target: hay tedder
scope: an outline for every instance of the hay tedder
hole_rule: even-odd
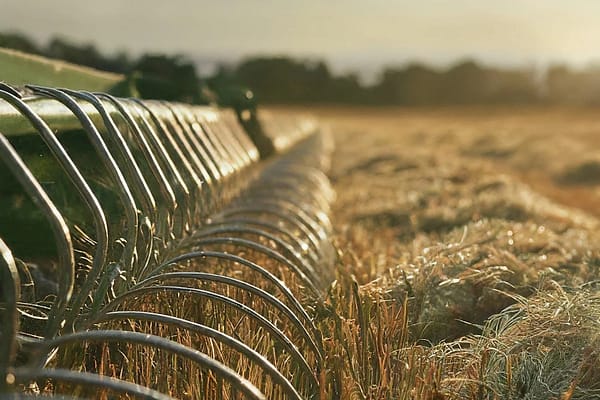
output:
[[[332,280],[334,251],[328,239],[331,228],[328,213],[333,194],[326,175],[333,143],[312,118],[284,112],[269,113],[120,97],[91,90],[57,88],[60,82],[55,85],[0,85],[0,399],[48,398],[239,399],[291,398],[296,399],[319,398],[323,383],[323,341],[316,324],[323,291]]]

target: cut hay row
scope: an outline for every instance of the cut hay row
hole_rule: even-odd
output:
[[[447,126],[478,127],[484,119],[427,115],[429,119],[418,119],[418,113],[358,118],[348,114],[348,121],[326,110],[323,115],[332,119],[338,137],[331,174],[338,197],[333,209],[339,255],[337,280],[329,291],[322,324],[332,378],[330,389],[332,398],[379,399],[587,399],[600,398],[598,341],[598,280],[600,273],[600,235],[596,217],[550,200],[516,179],[505,159],[464,155],[474,136],[495,137],[480,131],[472,134],[458,130],[449,139]],[[533,148],[516,147],[523,162],[530,151],[547,151],[539,141]],[[409,134],[416,125],[425,127],[423,134]],[[449,125],[435,126],[441,120]]]

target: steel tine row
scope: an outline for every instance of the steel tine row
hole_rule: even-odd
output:
[[[37,94],[55,99],[70,109],[79,120],[109,174],[112,175],[113,188],[117,188],[127,219],[126,235],[123,239],[125,250],[119,260],[119,269],[134,272],[134,256],[138,236],[142,226],[146,231],[145,237],[153,239],[158,237],[167,244],[172,236],[183,237],[183,230],[189,232],[191,222],[198,226],[200,220],[193,221],[188,214],[199,201],[189,198],[189,192],[180,174],[158,139],[156,134],[141,111],[135,110],[141,122],[137,123],[133,113],[118,100],[107,95],[94,96],[88,93],[80,93],[31,86],[30,89]],[[106,214],[102,208],[98,199],[63,146],[48,126],[21,99],[14,95],[15,91],[0,91],[0,96],[25,116],[38,131],[77,188],[94,218],[96,249],[93,259],[95,263],[86,281],[92,282],[98,278],[103,266],[107,265],[107,259],[109,235]],[[133,131],[132,137],[136,138],[152,170],[163,195],[161,204],[167,204],[170,211],[162,222],[154,212],[155,201],[144,180],[127,144],[123,141],[119,131],[99,96],[112,103],[122,115]],[[129,164],[123,167],[132,170],[136,178],[126,182],[119,166],[98,130],[78,105],[73,98],[80,98],[91,102],[100,111],[110,135],[117,138],[117,143]],[[130,187],[137,187],[136,193],[143,193],[142,201],[147,206],[145,210],[135,202]],[[169,180],[160,165],[158,159],[169,169],[172,180],[178,183],[176,192],[169,184]],[[153,224],[165,226],[163,237],[153,228]],[[144,224],[139,224],[138,212],[146,211],[149,215],[143,215]],[[138,253],[151,253],[150,244],[146,244]],[[173,222],[176,209],[181,213],[179,224]],[[140,126],[145,127],[145,132],[152,139],[154,146],[154,154],[145,133]],[[175,191],[179,196],[180,205],[175,197]],[[88,293],[88,289],[81,292]]]
[[[292,303],[295,307],[296,314],[287,306],[272,297],[269,302],[276,308],[286,310],[289,318],[304,336],[317,362],[317,365],[307,366],[305,361],[300,358],[305,374],[312,370],[318,373],[319,367],[318,363],[322,356],[318,332],[310,320],[307,313],[293,295],[286,298],[293,299]],[[151,278],[141,286],[151,281],[164,281],[169,279],[186,277],[188,282],[194,279],[210,280],[246,288],[249,291],[265,299],[266,293],[260,291],[260,289],[236,280],[215,274],[194,274],[189,272],[177,273],[167,273],[156,274],[157,279]],[[216,233],[214,227],[215,223],[210,221],[206,226],[200,230],[188,240],[187,246],[193,245],[196,238],[195,246],[202,248],[218,242],[249,246],[260,246],[260,243],[233,237],[213,238]],[[207,258],[211,256],[205,252],[200,252],[185,254],[172,262],[185,259],[200,258]],[[239,221],[235,221],[234,226],[230,226],[231,233],[241,234],[248,233],[248,229],[239,228]],[[269,251],[271,257],[277,260],[285,258],[275,249],[264,246],[263,248]],[[168,287],[162,286],[155,289],[160,290],[186,292],[186,287]],[[214,299],[220,297],[202,290],[199,294]],[[261,181],[259,177],[247,191],[251,192],[254,186],[261,186]],[[227,226],[230,221],[224,220],[219,222],[219,226]],[[316,376],[312,375],[312,388],[317,385]],[[318,148],[311,148],[307,142],[306,147],[318,153]],[[240,198],[251,200],[244,192]],[[286,261],[298,269],[300,265]],[[269,236],[270,241],[275,241],[276,236]],[[261,321],[260,317],[255,316],[257,323]],[[227,253],[215,253],[225,257]],[[278,338],[284,338],[280,332]],[[283,340],[284,345],[290,342]],[[267,170],[266,177],[271,174]],[[278,168],[276,163],[272,168]],[[284,163],[289,167],[291,163]],[[202,240],[203,237],[211,238]],[[234,227],[238,226],[237,232]],[[297,154],[302,155],[303,151]],[[310,277],[307,282],[311,282]],[[293,356],[298,357],[297,353]]]
[[[263,135],[267,137],[272,143],[275,152],[280,153],[284,152],[291,147],[318,129],[316,121],[309,116],[300,114],[280,112],[276,113],[265,111],[261,111],[258,116],[259,121]]]
[[[300,143],[283,158],[276,160],[264,169],[254,185],[246,193],[212,218],[211,224],[223,225],[227,220],[234,224],[257,225],[265,226],[276,224],[279,231],[287,231],[286,236],[297,237],[295,241],[286,241],[284,255],[298,262],[298,267],[311,277],[311,281],[321,290],[330,280],[329,270],[316,273],[313,268],[316,263],[327,263],[331,256],[332,247],[327,240],[331,231],[331,225],[327,216],[329,204],[333,199],[332,190],[327,180],[319,175],[313,175],[314,171],[303,167],[306,163],[310,164],[314,158],[321,157],[323,152],[328,150],[323,144],[321,135],[315,135]],[[269,187],[272,191],[270,197],[264,189]],[[290,160],[299,160],[291,164]],[[295,188],[295,195],[290,191]]]
[[[261,208],[260,194],[254,198],[253,193],[262,193],[254,188],[264,187],[263,178],[271,185],[273,176],[281,175],[281,182],[287,182],[283,177],[288,173],[298,188],[307,187],[314,191],[316,181],[320,186],[327,183],[319,178],[315,180],[313,171],[303,166],[326,149],[322,139],[316,135],[301,143],[284,157],[269,163],[261,171],[256,179],[227,207],[189,237],[180,243],[179,250],[184,253],[166,262],[155,270],[114,305],[126,315],[136,311],[123,309],[120,305],[130,298],[158,292],[183,294],[222,303],[241,312],[255,324],[269,332],[278,344],[300,368],[292,374],[285,377],[289,380],[303,378],[295,388],[300,394],[308,398],[310,393],[318,392],[318,374],[322,365],[322,339],[309,314],[298,298],[301,292],[294,293],[284,284],[278,268],[267,269],[258,264],[268,259],[292,274],[298,274],[298,279],[307,289],[305,295],[319,297],[326,278],[319,276],[329,274],[332,249],[321,242],[319,234],[312,235],[311,229],[328,230],[331,226],[323,226],[319,219],[325,210],[318,210],[319,201],[308,201],[304,218],[289,219],[290,209],[283,206],[277,208],[277,195],[270,204],[264,201]],[[260,313],[228,295],[224,295],[232,287],[260,299],[265,304]],[[260,274],[264,286],[270,286],[271,293],[253,283],[235,278],[244,275],[240,270],[251,270]],[[205,265],[212,261],[229,261],[229,267],[216,272],[193,272],[189,270],[210,271]],[[247,210],[253,202],[259,205],[253,208],[261,212],[247,215],[232,213],[230,217],[228,210]],[[280,314],[278,325],[290,327],[284,332],[269,321],[273,314]],[[311,258],[309,241],[312,237],[318,254]],[[325,185],[327,195],[324,201],[331,201],[331,189]],[[110,307],[103,314],[105,319],[115,311]],[[196,287],[200,284],[213,284],[207,289]],[[240,257],[230,254],[241,251],[244,256]],[[267,360],[276,364],[276,359]],[[323,269],[317,273],[318,266]],[[302,174],[306,176],[303,183]],[[254,256],[247,253],[253,251]]]
[[[331,277],[332,248],[323,238],[331,227],[321,223],[320,216],[326,211],[318,208],[319,201],[307,200],[306,204],[300,201],[306,211],[302,211],[302,207],[293,208],[285,201],[290,192],[279,203],[276,189],[270,199],[263,196],[255,188],[267,187],[277,189],[277,182],[288,183],[287,177],[292,177],[297,193],[302,193],[302,188],[315,189],[314,171],[303,167],[311,162],[312,158],[323,156],[322,152],[330,150],[319,135],[313,135],[297,145],[283,157],[275,160],[265,167],[246,191],[221,212],[212,217],[207,224],[182,243],[182,248],[193,250],[190,255],[196,254],[200,257],[207,258],[202,251],[228,245],[233,249],[255,250],[255,258],[246,254],[246,260],[257,261],[266,257],[279,264],[286,270],[296,275],[299,282],[308,289],[307,294],[318,298]],[[292,296],[292,301],[286,304],[286,309],[293,313],[288,322],[293,325],[304,339],[303,351],[315,361],[311,368],[318,373],[322,359],[322,346],[320,334],[300,302]],[[321,200],[328,204],[331,200],[331,189],[326,181],[317,178],[318,185],[324,185],[323,192],[326,197]],[[282,296],[282,302],[290,301],[290,297]],[[277,181],[271,178],[275,176],[280,177]]]
[[[27,88],[38,98],[50,99],[71,112],[86,140],[85,149],[90,158],[82,157],[60,131],[55,133],[18,90],[0,84],[0,98],[20,113],[47,147],[60,182],[79,199],[75,212],[53,187],[49,195],[8,139],[0,134],[0,152],[3,162],[46,218],[56,236],[58,293],[33,302],[20,299],[19,272],[28,273],[26,264],[14,258],[7,246],[0,240],[0,271],[2,275],[2,331],[5,355],[0,357],[1,390],[19,398],[14,391],[18,384],[49,379],[66,385],[94,387],[142,398],[169,398],[159,392],[127,381],[95,374],[75,372],[70,365],[61,366],[62,350],[82,342],[150,347],[187,360],[216,377],[215,394],[256,399],[277,396],[298,399],[315,397],[319,390],[319,377],[323,360],[323,341],[305,305],[307,301],[318,301],[332,274],[333,250],[328,240],[332,227],[327,215],[334,194],[325,175],[332,146],[311,119],[267,117],[265,125],[280,156],[259,162],[259,151],[232,111],[156,101],[116,98],[106,94],[31,86]],[[179,337],[162,338],[159,324],[215,341],[249,361],[271,380],[250,382],[235,360],[231,364],[181,343]],[[219,321],[236,317],[262,332],[259,336],[232,331]],[[191,304],[200,311],[178,316],[177,309]],[[26,364],[16,363],[17,348],[26,353]],[[44,324],[43,335],[29,328],[33,322]],[[226,314],[209,315],[206,306]],[[280,351],[266,351],[265,340]],[[86,103],[97,112],[92,118]]]

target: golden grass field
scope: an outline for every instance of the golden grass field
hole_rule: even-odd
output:
[[[378,109],[321,108],[310,110],[331,128],[337,145],[330,174],[337,196],[332,216],[336,229],[335,240],[339,255],[338,279],[331,287],[322,327],[328,348],[329,397],[365,399],[575,399],[600,398],[600,298],[596,283],[600,269],[600,152],[600,122],[595,109],[521,108]]]

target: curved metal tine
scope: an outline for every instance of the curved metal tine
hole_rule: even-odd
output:
[[[318,172],[312,168],[307,168],[293,160],[300,156],[293,154],[288,154],[285,159],[281,158],[268,166],[261,174],[259,178],[267,182],[271,182],[276,183],[280,182],[294,185],[300,183],[315,190],[322,190],[330,202],[334,193],[326,176],[322,172]]]
[[[301,191],[289,189],[273,188],[270,192],[266,189],[256,187],[245,194],[243,200],[241,197],[227,208],[230,209],[248,207],[265,207],[270,208],[294,215],[316,237],[323,239],[323,231],[330,232],[332,227],[328,214],[330,210],[329,205],[325,207],[310,201],[305,191]],[[265,188],[270,187],[265,184]],[[253,186],[262,186],[262,184]]]
[[[231,168],[231,173],[237,173],[241,167],[241,161],[237,157],[234,150],[230,146],[226,138],[215,134],[213,131],[209,131],[207,121],[209,119],[214,121],[219,119],[219,115],[214,111],[207,108],[200,112],[196,107],[193,112],[191,107],[182,107],[184,113],[196,131],[202,131],[225,160]]]
[[[234,134],[234,135],[240,144],[241,147],[248,156],[250,160],[250,163],[257,162],[260,158],[258,150],[254,143],[251,140],[249,136],[243,128],[233,110],[227,110],[223,109],[225,110],[221,110],[222,117],[225,117],[225,121],[229,124],[230,128]]]
[[[224,131],[229,132],[230,139],[238,150],[244,162],[245,166],[255,163],[258,159],[258,151],[255,146],[251,146],[246,142],[244,140],[244,135],[249,142],[249,138],[235,117],[233,110],[228,110],[224,109],[219,111],[221,123],[220,125]]]
[[[157,336],[149,334],[129,331],[107,330],[93,330],[91,331],[78,332],[65,335],[49,340],[40,343],[39,350],[46,352],[52,349],[63,345],[80,343],[84,341],[91,342],[120,342],[150,346],[187,359],[195,363],[201,367],[206,368],[227,381],[234,386],[247,397],[254,400],[266,400],[263,394],[250,382],[226,366],[205,354],[201,352],[176,342]]]
[[[279,203],[289,203],[293,206],[301,209],[309,215],[314,215],[320,221],[320,225],[331,227],[331,222],[327,214],[331,207],[322,196],[318,201],[316,196],[305,195],[306,191],[302,191],[302,196],[298,196],[298,189],[290,186],[277,186],[263,185],[261,181],[261,185],[254,185],[245,190],[244,195],[257,198],[276,198]]]
[[[195,135],[201,143],[205,143],[207,147],[210,147],[218,162],[219,168],[223,177],[227,178],[235,172],[234,165],[227,151],[220,141],[210,135],[201,125],[196,115],[191,113],[190,110],[177,104],[175,107],[183,117],[185,122],[190,126],[193,135]]]
[[[296,188],[298,184],[316,191],[321,191],[320,196],[325,198],[325,203],[330,203],[333,199],[333,191],[329,185],[326,186],[318,183],[313,183],[312,185],[306,176],[296,177],[291,173],[288,174],[288,168],[280,164],[273,164],[263,171],[259,179],[264,182],[273,185],[290,186]]]
[[[318,299],[322,298],[321,292],[317,288],[312,280],[295,264],[276,251],[270,248],[250,240],[232,237],[215,237],[199,240],[194,243],[196,248],[199,249],[203,246],[218,245],[233,245],[247,248],[263,254],[290,269],[290,271],[296,274],[301,282],[303,282],[306,286]]]
[[[320,176],[313,170],[301,168],[300,164],[293,164],[276,163],[269,165],[260,175],[261,180],[274,184],[301,185],[311,190],[322,191],[322,196],[326,197],[328,203],[334,200],[334,192],[326,176]]]
[[[302,173],[306,173],[316,169],[323,171],[329,170],[329,156],[324,154],[322,150],[316,146],[307,146],[307,149],[303,149],[300,151],[294,151],[292,150],[289,163],[294,165],[295,169]]]
[[[265,170],[261,178],[267,180],[273,180],[275,183],[278,179],[282,178],[288,181],[296,178],[300,181],[314,185],[316,190],[321,190],[328,195],[328,199],[332,201],[329,197],[333,195],[333,191],[327,177],[322,171],[311,166],[307,166],[296,163],[290,163],[290,167],[286,168],[284,173],[280,172],[282,168],[278,167]]]
[[[48,315],[52,309],[51,306],[46,306],[41,304],[35,303],[31,303],[19,301],[17,302],[18,312],[20,316],[28,318],[32,320],[41,321],[48,321]],[[34,311],[36,313],[33,314],[28,310]]]
[[[188,226],[185,232],[189,232],[201,223],[202,219],[202,209],[205,205],[206,185],[205,180],[201,179],[185,154],[181,150],[174,140],[173,135],[162,120],[154,118],[152,112],[140,105],[143,103],[137,101],[131,100],[135,102],[141,115],[147,114],[150,118],[145,122],[149,125],[151,124],[155,127],[154,130],[158,133],[157,138],[163,142],[163,145],[168,152],[175,165],[179,170],[189,193],[188,198],[188,204],[183,206],[187,208]]]
[[[245,148],[245,147],[239,137],[239,132],[231,122],[230,115],[229,110],[218,110],[218,121],[214,121],[214,127],[216,131],[220,131],[222,135],[226,135],[226,139],[231,147],[231,151],[234,152],[241,162],[241,168],[254,163],[250,154],[249,155],[250,149]]]
[[[257,161],[258,150],[254,147],[256,155],[252,155],[252,148],[244,140],[240,134],[241,127],[237,121],[232,119],[233,111],[222,109],[219,112],[220,130],[227,132],[229,140],[236,152],[241,158],[243,166],[247,166]]]
[[[128,185],[120,169],[107,146],[96,127],[88,116],[74,100],[68,95],[56,89],[40,87],[40,86],[27,85],[35,94],[42,95],[56,100],[64,105],[76,116],[87,135],[95,150],[112,179],[123,206],[127,222],[127,234],[125,246],[122,258],[123,265],[128,274],[132,274],[135,261],[135,252],[139,227],[138,214],[138,208]]]
[[[169,179],[173,184],[173,188],[176,194],[182,220],[180,226],[175,226],[178,238],[183,237],[185,233],[191,230],[192,219],[190,213],[194,206],[191,197],[192,195],[178,167],[173,161],[170,154],[158,136],[155,130],[146,116],[145,111],[138,106],[138,104],[130,100],[113,98],[118,102],[130,113],[132,117],[139,121],[139,125],[146,134],[150,142],[159,158],[162,162],[165,170],[169,175]]]
[[[149,388],[136,384],[114,378],[81,371],[74,371],[63,369],[37,369],[21,367],[14,370],[13,374],[17,383],[25,384],[29,382],[44,379],[56,380],[89,387],[94,387],[98,389],[106,389],[123,394],[137,397],[149,400],[175,400],[174,398]],[[68,398],[60,396],[56,398],[64,400]],[[16,399],[21,399],[21,397],[16,397]],[[33,398],[41,398],[37,396]]]
[[[293,166],[300,174],[313,174],[323,182],[327,182],[326,175],[323,171],[326,170],[317,164],[324,158],[330,158],[320,146],[307,144],[299,144],[300,148],[293,148],[287,153],[289,157],[283,157],[278,159],[273,163],[278,165]]]
[[[168,179],[176,196],[177,206],[179,210],[181,220],[174,228],[178,238],[183,237],[185,232],[189,231],[190,218],[189,214],[190,208],[190,191],[185,182],[178,168],[175,164],[152,126],[144,114],[143,110],[138,107],[136,103],[125,99],[121,99],[105,94],[98,94],[104,97],[110,97],[112,101],[120,105],[122,112],[126,113],[137,122],[138,127],[141,127],[141,132],[145,133],[148,141],[162,166],[164,171],[168,174]]]
[[[173,142],[182,149],[182,153],[186,155],[199,180],[195,187],[198,199],[198,204],[196,204],[196,214],[197,221],[196,225],[201,225],[206,218],[218,207],[220,199],[218,194],[220,190],[218,179],[220,178],[219,172],[208,156],[201,158],[204,154],[204,150],[199,146],[194,146],[188,139],[185,129],[175,118],[170,110],[160,102],[154,101],[148,101],[143,104],[150,114],[155,116],[166,130],[171,133],[170,137]],[[213,173],[213,167],[217,172]]]
[[[197,137],[190,124],[181,112],[181,110],[173,104],[165,102],[161,102],[160,104],[170,110],[176,120],[194,149],[198,152],[199,159],[203,161],[211,173],[214,181],[220,185],[221,187],[224,176],[220,165],[222,162],[217,152],[207,140]]]
[[[132,297],[138,297],[147,294],[151,294],[161,292],[184,294],[188,294],[204,298],[227,305],[245,315],[257,323],[272,335],[286,350],[290,356],[294,358],[300,368],[317,388],[318,383],[313,370],[309,365],[307,361],[294,344],[278,327],[262,315],[250,307],[238,301],[226,296],[207,290],[194,288],[169,285],[158,285],[147,287],[139,288],[122,295],[112,303],[112,307],[116,307],[120,303]],[[62,336],[48,342],[53,342],[66,336]],[[71,333],[69,336],[76,335]]]
[[[221,227],[208,227],[195,233],[195,238],[198,239],[225,234],[250,234],[265,238],[268,241],[275,243],[277,248],[273,249],[294,262],[302,269],[304,273],[312,278],[316,282],[320,281],[320,277],[309,263],[291,246],[280,238],[262,230],[240,226],[230,226],[226,225]],[[187,245],[193,247],[195,243],[192,241]]]
[[[145,216],[149,217],[152,221],[156,221],[156,201],[141,170],[126,141],[110,114],[106,109],[103,104],[95,95],[85,92],[78,92],[66,89],[61,89],[61,91],[73,97],[89,102],[99,113],[108,132],[107,137],[110,141],[117,149],[125,166],[122,170],[128,173],[128,182],[134,189],[141,202]]]
[[[292,206],[301,209],[307,214],[313,217],[320,227],[327,232],[331,232],[333,228],[329,215],[330,208],[328,204],[324,207],[319,204],[314,204],[319,202],[309,200],[310,194],[303,191],[293,190],[289,188],[273,187],[265,187],[261,184],[251,188],[243,194],[251,198],[260,199],[264,198],[269,199],[276,199],[278,203],[287,203]]]
[[[306,254],[315,264],[318,260],[318,256],[310,245],[310,242],[304,241],[288,229],[281,224],[277,224],[273,222],[258,219],[248,218],[234,218],[221,221],[212,221],[206,225],[207,228],[220,227],[224,227],[229,225],[238,226],[247,226],[251,227],[253,226],[267,229],[279,234],[285,238],[286,243],[291,243],[292,247],[300,253]],[[181,243],[185,246],[186,241]]]
[[[296,192],[297,195],[291,197],[299,197],[303,200],[301,204],[311,203],[321,210],[329,211],[334,198],[334,194],[328,194],[327,191],[332,191],[330,187],[315,187],[306,184],[307,182],[299,179],[289,178],[282,173],[280,177],[276,178],[269,178],[265,179],[261,177],[256,181],[261,184],[256,184],[249,188],[246,192],[249,196],[256,192],[264,192],[264,188],[271,188],[281,190],[287,190],[290,192]]]
[[[156,229],[155,225],[157,221],[157,205],[154,196],[147,183],[128,145],[109,112],[98,98],[91,93],[83,92],[78,92],[66,89],[61,89],[61,91],[74,98],[80,99],[88,102],[97,110],[101,117],[107,132],[107,138],[110,142],[118,151],[121,156],[119,160],[124,166],[123,170],[128,174],[128,184],[130,184],[140,201],[142,215],[137,219],[140,224],[140,234],[145,240],[138,252],[138,256],[141,260],[137,263],[141,269],[149,263],[153,250]],[[139,272],[133,271],[131,275],[134,276]]]
[[[324,160],[320,152],[324,155],[329,155],[332,149],[324,139],[325,135],[318,134],[314,134],[297,141],[295,146],[294,146],[288,151],[298,154],[305,153],[307,157],[306,165],[313,165],[320,169],[325,165],[318,162],[314,165],[314,161]],[[308,160],[312,161],[309,164]]]
[[[298,144],[298,138],[293,131],[290,131],[286,125],[284,120],[281,117],[273,119],[272,128],[273,128],[271,134],[269,135],[272,139],[276,148],[277,148],[280,153],[284,153],[287,152],[294,147],[295,144]]]
[[[268,180],[259,180],[256,182],[260,182],[260,185],[256,184],[249,188],[248,193],[258,192],[269,193],[272,192],[264,189],[271,188],[282,190],[287,190],[293,193],[297,193],[296,197],[300,197],[304,200],[302,201],[315,203],[322,210],[330,210],[330,203],[324,194],[316,190],[310,190],[306,188],[300,187],[284,180],[280,180],[269,185]]]
[[[276,186],[270,195],[264,191],[249,192],[242,198],[228,208],[230,209],[246,207],[262,208],[263,207],[269,210],[275,210],[282,211],[289,214],[303,224],[312,235],[323,240],[327,238],[325,232],[330,231],[331,224],[326,214],[330,208],[312,207],[309,202],[297,204],[298,202],[292,200],[304,197],[302,191],[289,192],[287,197],[280,196],[276,196]],[[261,181],[260,186],[263,186]]]
[[[231,208],[242,208],[246,205],[243,203],[248,203],[249,207],[262,208],[266,209],[265,213],[273,213],[282,211],[283,213],[288,215],[307,229],[301,228],[306,235],[312,239],[317,237],[321,240],[327,240],[327,233],[322,225],[320,225],[316,215],[310,215],[304,211],[304,209],[297,207],[293,204],[276,198],[258,197],[249,197],[242,203]]]
[[[301,164],[295,163],[291,163],[287,164],[282,162],[280,163],[274,163],[261,174],[261,179],[266,181],[275,183],[282,182],[291,182],[292,184],[296,184],[300,183],[314,190],[322,190],[328,201],[332,201],[334,194],[333,190],[326,175],[322,174],[311,168],[305,168]],[[288,156],[296,158],[296,155],[292,155]]]
[[[231,109],[229,110],[225,109],[224,111],[230,116],[231,123],[233,128],[238,134],[239,139],[243,146],[248,152],[251,158],[255,162],[260,161],[260,153],[257,146],[251,138],[250,134],[249,134],[244,127],[244,124],[241,117],[238,113]]]
[[[193,132],[191,127],[173,104],[161,100],[158,104],[169,112],[173,116],[167,120],[174,122],[173,127],[179,127],[181,134],[181,138],[190,144],[192,151],[196,153],[197,157],[200,161],[210,173],[212,183],[210,187],[210,192],[206,194],[211,197],[208,198],[209,209],[205,213],[210,214],[220,207],[223,200],[224,189],[223,188],[223,176],[219,166],[218,156],[215,151],[204,142],[199,140]]]
[[[142,101],[138,99],[132,99],[149,112],[156,124],[160,124],[163,130],[172,134],[168,137],[173,143],[173,147],[177,146],[185,157],[189,157],[188,161],[195,170],[198,177],[202,181],[207,185],[211,186],[218,177],[213,175],[211,168],[208,164],[211,161],[207,159],[201,159],[197,153],[197,149],[192,146],[185,133],[183,128],[175,117],[173,113],[163,102],[157,101]],[[216,169],[216,166],[211,167]]]
[[[315,234],[309,224],[297,216],[283,212],[275,208],[271,208],[261,207],[261,205],[268,205],[267,200],[259,199],[265,202],[267,204],[261,203],[254,205],[235,205],[222,211],[213,217],[212,221],[225,221],[231,217],[236,217],[240,215],[270,215],[288,223],[300,230],[313,244],[315,249],[320,248],[320,241],[318,238],[322,235],[318,234]]]
[[[222,167],[225,167],[225,176],[228,176],[237,171],[237,162],[220,138],[211,131],[207,129],[204,121],[205,117],[204,115],[197,115],[200,113],[191,113],[191,111],[185,107],[179,106],[183,114],[186,118],[191,127],[193,132],[200,137],[203,137],[211,143],[218,153],[223,161]],[[216,118],[215,114],[212,118]]]
[[[59,272],[57,300],[53,304],[50,312],[51,318],[47,327],[47,335],[51,336],[55,334],[54,330],[59,329],[60,321],[53,320],[63,313],[72,295],[75,277],[75,264],[73,248],[70,233],[66,223],[57,209],[9,142],[4,136],[0,133],[0,153],[1,159],[8,167],[27,193],[38,206],[47,218],[52,230],[57,249]]]
[[[18,307],[21,308],[27,309],[28,308],[37,310],[41,312],[48,312],[51,310],[51,306],[45,305],[39,303],[19,302],[17,303]],[[41,319],[46,320],[46,317]]]
[[[161,195],[161,200],[157,204],[159,207],[156,221],[158,229],[156,233],[164,248],[166,248],[172,239],[172,233],[173,219],[178,207],[176,197],[172,187],[163,170],[146,137],[135,120],[125,108],[111,96],[105,95],[97,95],[97,98],[102,99],[110,103],[125,120],[132,132],[131,136],[138,146],[140,150]]]
[[[20,298],[20,283],[18,271],[13,257],[11,251],[0,238],[0,292],[3,308],[0,330],[0,393],[6,391],[9,384],[6,378],[10,368],[14,365],[17,349],[16,336],[19,330],[19,313],[17,308],[17,304]]]
[[[236,288],[255,295],[281,312],[298,331],[319,362],[323,359],[321,350],[311,335],[295,313],[284,303],[273,295],[262,289],[249,283],[223,275],[203,272],[187,272],[170,272],[155,276],[145,281],[141,287],[150,287],[148,285],[154,282],[163,282],[173,279],[198,280],[196,281],[219,283]]]
[[[108,249],[108,229],[104,213],[96,197],[83,177],[61,144],[46,123],[36,114],[32,111],[30,107],[21,100],[6,92],[0,91],[0,98],[5,100],[28,120],[38,132],[72,182],[91,213],[94,221],[97,243],[92,266],[81,288],[72,302],[65,316],[65,320],[68,326],[72,323],[90,292],[96,280],[106,264]],[[52,331],[59,327],[48,324]]]
[[[9,85],[2,82],[0,82],[0,90],[7,92],[18,98],[22,98],[23,96],[17,89]]]
[[[182,244],[181,249],[193,249],[197,247],[197,243],[205,238],[212,237],[216,237],[216,235],[229,234],[237,235],[244,234],[249,234],[261,237],[275,244],[275,247],[263,245],[277,252],[287,259],[300,269],[306,275],[312,278],[313,282],[320,282],[321,278],[316,272],[311,264],[304,259],[301,254],[280,238],[262,230],[243,226],[232,226],[225,224],[220,227],[209,227],[196,233],[193,239],[185,243],[185,245]],[[259,241],[251,239],[245,239],[256,243],[261,244]]]
[[[272,378],[275,383],[282,387],[283,391],[291,398],[299,400],[303,400],[289,380],[269,361],[262,355],[241,341],[233,337],[222,332],[202,324],[168,315],[150,312],[134,311],[114,311],[106,314],[95,322],[99,323],[111,321],[130,320],[153,322],[169,325],[205,336],[213,339],[237,351],[259,366],[262,370]]]
[[[191,204],[194,218],[193,225],[198,225],[202,217],[202,210],[198,209],[204,206],[206,191],[206,187],[209,183],[210,177],[208,173],[201,164],[195,164],[194,160],[195,154],[191,149],[187,148],[185,154],[182,150],[176,139],[180,135],[167,121],[160,117],[147,105],[142,101],[138,99],[131,99],[141,109],[149,115],[159,134],[159,139],[166,141],[164,147],[171,150],[173,160],[183,166],[183,170],[182,175],[186,177],[185,182],[193,196]],[[192,158],[191,162],[188,157]]]
[[[158,267],[151,273],[147,279],[151,279],[161,273],[170,266],[176,264],[187,261],[192,261],[200,258],[204,259],[208,259],[212,258],[232,262],[258,273],[266,280],[274,285],[288,301],[293,308],[301,315],[305,322],[309,324],[314,333],[318,331],[312,320],[304,308],[291,291],[282,280],[278,278],[272,273],[261,266],[244,258],[229,253],[217,251],[195,251],[180,255],[172,259],[167,261]],[[142,287],[145,281],[141,281],[136,287]]]
[[[248,162],[249,157],[248,157],[235,139],[232,132],[227,125],[225,125],[220,112],[212,111],[208,112],[202,113],[194,113],[197,122],[203,127],[206,132],[212,131],[212,134],[215,139],[220,141],[221,145],[226,152],[236,171],[239,172]]]

